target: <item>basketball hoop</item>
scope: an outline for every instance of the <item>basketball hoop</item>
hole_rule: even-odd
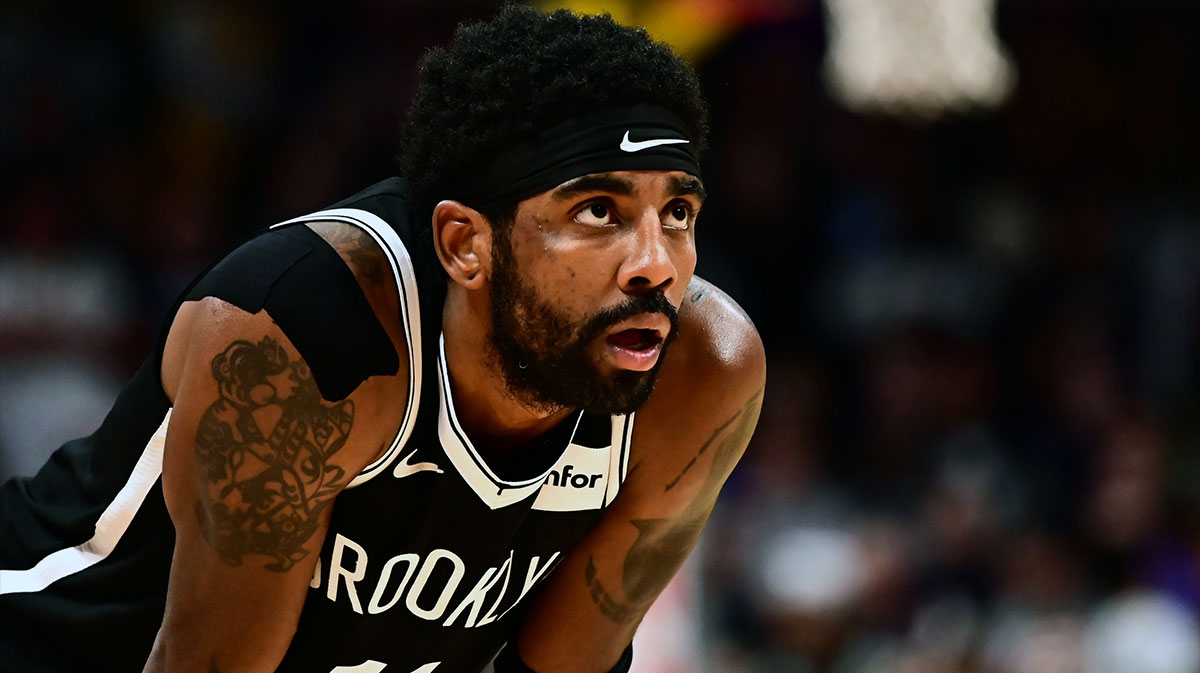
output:
[[[995,0],[825,0],[829,21],[830,44],[824,65],[827,86],[834,98],[852,110],[931,120],[948,113],[964,112],[973,108],[993,108],[1002,103],[1015,87],[1016,71],[1011,59],[1004,51],[993,28]]]

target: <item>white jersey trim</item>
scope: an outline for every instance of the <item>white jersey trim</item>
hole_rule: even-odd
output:
[[[23,570],[0,570],[0,594],[20,593],[41,591],[57,580],[84,570],[106,558],[124,535],[148,494],[161,475],[163,454],[170,415],[169,409],[160,426],[147,443],[132,472],[129,479],[97,520],[93,537],[80,545],[56,551],[44,557],[33,567]]]
[[[323,221],[337,221],[357,226],[367,232],[385,252],[392,270],[400,296],[401,319],[407,343],[409,370],[408,402],[404,415],[391,445],[382,455],[363,469],[346,487],[351,488],[358,486],[381,474],[397,457],[413,432],[419,403],[422,380],[420,309],[414,268],[407,249],[395,231],[382,218],[365,210],[350,208],[341,208],[317,212],[277,224],[273,228],[295,224]]]
[[[438,426],[439,438],[445,453],[464,480],[489,508],[495,510],[521,501],[537,492],[552,470],[553,464],[542,474],[527,480],[511,482],[502,479],[494,473],[482,458],[461,427],[456,415],[446,361],[444,335],[439,338],[438,370],[440,389],[440,404]],[[571,436],[572,441],[580,418],[579,414]],[[569,441],[564,444],[564,452],[569,445]]]
[[[598,450],[577,446],[574,442],[583,414],[577,411],[570,438],[564,444],[562,453],[543,473],[530,479],[519,481],[507,481],[498,476],[487,464],[462,428],[457,418],[446,360],[444,335],[440,335],[438,347],[438,371],[440,395],[438,434],[444,452],[463,479],[489,508],[494,510],[522,501],[540,491],[553,471],[558,468],[573,447],[588,452]],[[609,467],[604,496],[599,505],[604,507],[614,498],[626,474],[628,462],[628,445],[633,423],[633,415],[612,416],[612,440],[607,448]],[[574,502],[553,507],[554,511],[570,511],[597,508]],[[549,504],[540,508],[535,501],[534,509],[553,509]]]
[[[603,506],[612,503],[619,491],[621,485],[627,475],[631,440],[635,414],[631,413],[625,416],[613,416],[612,437],[610,448],[610,474],[615,475],[615,479],[610,478],[604,497]]]

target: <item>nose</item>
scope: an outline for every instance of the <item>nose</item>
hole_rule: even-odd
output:
[[[671,256],[666,236],[662,228],[658,213],[649,208],[637,222],[631,233],[628,252],[618,274],[618,282],[622,290],[628,294],[648,294],[652,292],[665,292],[673,283],[677,275],[677,269]]]

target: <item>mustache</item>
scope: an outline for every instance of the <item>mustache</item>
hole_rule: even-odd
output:
[[[667,316],[671,326],[669,334],[664,337],[664,344],[674,338],[678,330],[679,317],[678,310],[660,291],[652,294],[631,296],[620,304],[600,310],[589,319],[582,331],[584,338],[589,339],[605,331],[610,327],[637,315],[658,313]]]

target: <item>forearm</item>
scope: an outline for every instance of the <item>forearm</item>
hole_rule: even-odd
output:
[[[527,617],[518,640],[522,657],[537,673],[603,673],[609,670],[629,643],[647,610],[673,577],[697,543],[724,482],[744,450],[756,423],[762,395],[761,387],[743,399],[735,411],[714,427],[704,439],[696,439],[691,454],[681,452],[673,462],[640,465],[604,519],[561,564]]]

